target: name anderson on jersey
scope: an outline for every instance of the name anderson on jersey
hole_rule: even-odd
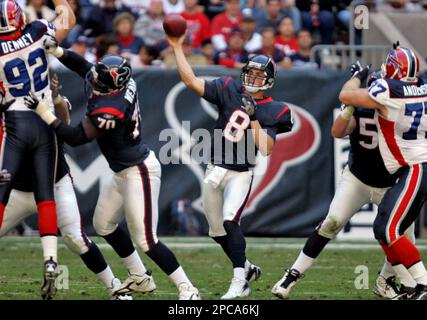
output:
[[[427,86],[425,85],[420,86],[412,85],[410,86],[403,86],[404,95],[407,96],[422,96],[427,95]]]
[[[12,40],[1,42],[1,46],[2,52],[3,54],[7,54],[24,48],[27,47],[33,43],[35,42],[29,33],[26,33],[16,40]]]

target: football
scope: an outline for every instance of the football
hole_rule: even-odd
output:
[[[179,37],[183,35],[185,33],[187,25],[186,20],[181,16],[177,14],[170,14],[166,16],[164,20],[163,25],[164,30],[168,36],[173,37]]]

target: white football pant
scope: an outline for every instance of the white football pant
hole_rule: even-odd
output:
[[[249,197],[251,189],[253,177],[253,171],[248,171],[240,172],[217,167],[213,165],[209,164],[206,169],[205,178],[202,189],[202,199],[204,211],[206,217],[209,225],[209,235],[212,237],[225,236],[226,232],[223,226],[223,221],[233,221],[240,224],[241,215]],[[220,170],[219,175],[214,177],[215,181],[206,181],[211,174],[215,176],[215,170]]]
[[[97,203],[93,220],[93,224],[96,231],[100,236],[105,236],[114,232],[120,222],[125,218],[132,239],[135,244],[145,252],[149,251],[158,241],[157,236],[158,212],[158,203],[161,181],[161,166],[152,150],[149,155],[142,164],[130,167],[114,174],[102,189]]]
[[[54,190],[57,213],[57,217],[58,227],[67,246],[70,250],[79,255],[86,253],[89,249],[91,241],[85,235],[82,231],[81,222],[81,218],[71,178],[68,174],[55,184]],[[2,237],[19,224],[24,219],[37,212],[37,207],[34,198],[33,192],[24,192],[13,189],[10,195],[9,201],[5,209],[3,220],[0,231],[0,237]]]

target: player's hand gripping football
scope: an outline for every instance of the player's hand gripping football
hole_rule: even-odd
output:
[[[11,175],[6,169],[2,169],[1,171],[0,169],[0,186],[1,186],[5,185],[11,181]]]
[[[166,34],[166,37],[168,41],[170,47],[175,48],[182,46],[183,43],[187,34],[188,33],[184,33],[181,37],[171,37]]]
[[[43,46],[46,52],[53,55],[58,58],[62,57],[64,53],[64,52],[63,48],[60,47],[56,38],[51,35],[47,34],[43,42]]]
[[[24,98],[24,102],[26,106],[30,109],[34,111],[41,117],[43,121],[49,125],[53,123],[57,118],[56,117],[51,111],[49,107],[48,102],[45,98],[44,100],[44,94],[42,95],[42,99],[40,102],[38,99],[31,91],[30,94]]]
[[[247,93],[243,93],[242,96],[242,101],[243,107],[248,114],[250,118],[251,122],[252,121],[256,120],[255,115],[256,108],[256,103],[252,96]]]

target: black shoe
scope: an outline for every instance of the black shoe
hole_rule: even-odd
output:
[[[427,300],[427,285],[425,285],[417,284],[416,288],[416,292],[411,298],[411,300]]]
[[[417,289],[416,288],[408,287],[401,285],[400,287],[399,294],[394,298],[391,300],[412,300],[415,295],[416,295],[417,291]]]
[[[57,269],[57,264],[51,257],[50,260],[45,261],[44,266],[44,273],[43,284],[40,291],[42,299],[45,300],[51,300],[54,296],[56,293],[56,288],[55,283],[57,276],[56,267]]]

